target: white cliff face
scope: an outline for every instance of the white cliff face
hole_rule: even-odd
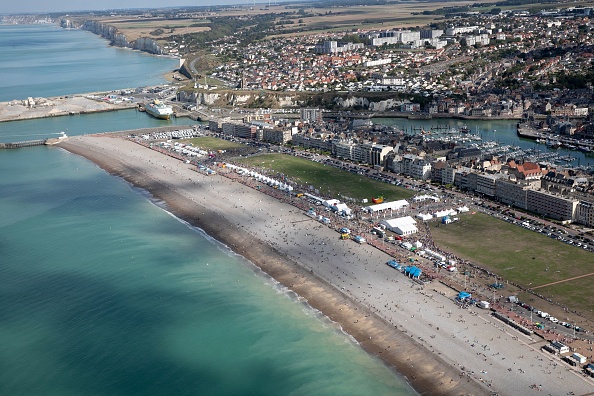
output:
[[[305,102],[297,95],[280,95],[272,93],[268,94],[237,92],[197,92],[180,90],[178,93],[178,100],[182,102],[190,102],[208,106],[212,105],[227,106],[241,106],[248,105],[255,100],[261,100],[268,101],[275,104],[277,108],[302,106]]]
[[[377,102],[370,102],[369,105],[369,110],[374,111],[381,112],[394,108],[399,107],[402,103],[402,101],[391,99],[386,99],[388,100],[384,100]]]
[[[141,37],[134,41],[133,47],[134,49],[155,54],[159,54],[159,55],[163,53],[162,49],[154,39],[143,37]]]
[[[219,101],[221,97],[221,95],[217,93],[200,93],[198,97],[197,103],[199,103],[203,105],[213,105]]]
[[[399,107],[402,103],[402,100],[388,99],[377,101],[371,101],[370,102],[368,98],[352,96],[345,98],[336,98],[335,102],[339,107],[343,108],[347,108],[360,107],[372,111],[380,112]]]
[[[369,102],[367,98],[356,97],[352,96],[353,97],[341,98],[336,98],[336,102],[340,107],[345,108],[349,108],[357,106],[368,108],[369,104]]]
[[[110,40],[113,45],[120,47],[129,48],[154,54],[162,54],[162,49],[154,39],[145,37],[141,37],[134,41],[130,42],[127,37],[113,26],[104,24],[97,21],[87,20],[82,24],[82,29],[88,30],[105,38]]]

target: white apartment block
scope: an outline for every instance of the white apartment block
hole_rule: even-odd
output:
[[[333,151],[336,157],[341,159],[352,160],[354,159],[354,148],[357,144],[350,142],[338,142],[334,141],[333,144]]]
[[[395,157],[392,164],[392,168],[395,173],[401,173],[412,177],[418,179],[425,180],[431,177],[431,164],[425,159],[412,154],[406,154],[400,157]]]
[[[576,211],[579,201],[542,191],[529,189],[527,192],[527,210],[533,212],[547,216],[565,222],[570,222],[574,220]]]
[[[594,227],[594,203],[585,201],[580,201],[577,206],[575,216],[575,222],[582,224],[588,227]]]
[[[476,191],[480,193],[491,197],[495,197],[496,193],[496,181],[504,175],[498,174],[490,174],[478,173],[477,176],[477,186]]]
[[[445,32],[445,34],[449,36],[453,36],[458,34],[469,33],[479,30],[479,27],[475,25],[476,26],[455,27],[448,27]]]
[[[531,189],[531,187],[525,184],[516,183],[502,178],[496,181],[496,196],[502,203],[524,209],[528,208],[527,207],[527,191]]]

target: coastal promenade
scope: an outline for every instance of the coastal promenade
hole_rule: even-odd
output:
[[[172,213],[205,231],[251,261],[269,275],[307,300],[309,304],[339,324],[370,353],[377,356],[403,374],[421,394],[442,395],[484,395],[585,394],[594,392],[594,383],[563,363],[557,358],[539,350],[546,342],[539,338],[523,335],[490,316],[489,311],[473,311],[459,307],[452,302],[453,290],[437,282],[422,286],[384,264],[391,256],[369,245],[359,245],[349,240],[340,240],[336,231],[306,216],[302,210],[221,175],[207,175],[197,172],[193,166],[128,140],[105,135],[72,137],[58,146],[92,160],[107,171],[151,192],[155,197],[164,200]]]

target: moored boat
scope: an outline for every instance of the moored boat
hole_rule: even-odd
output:
[[[167,105],[163,103],[158,100],[154,100],[153,102],[145,105],[146,112],[154,117],[161,119],[169,120],[172,115],[173,115],[173,111],[172,107]]]

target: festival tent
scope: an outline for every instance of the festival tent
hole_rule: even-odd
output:
[[[460,300],[470,299],[471,298],[471,294],[467,292],[462,291],[458,293],[458,297],[456,297]]]

